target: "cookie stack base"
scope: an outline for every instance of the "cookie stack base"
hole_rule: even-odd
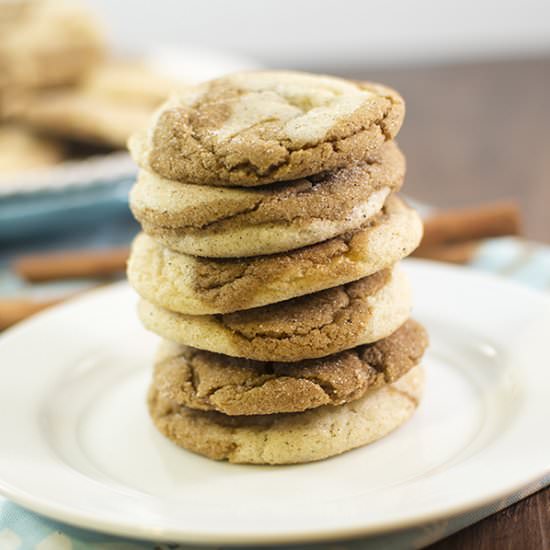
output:
[[[232,417],[215,412],[200,411],[176,405],[160,399],[154,386],[150,389],[148,401],[151,416],[158,430],[176,444],[188,450],[216,460],[227,460],[232,463],[261,464],[292,464],[321,460],[373,442],[387,435],[408,420],[416,409],[422,394],[424,375],[422,367],[417,366],[395,382],[367,394],[360,399],[341,406],[324,406],[301,413],[292,413],[260,416]]]

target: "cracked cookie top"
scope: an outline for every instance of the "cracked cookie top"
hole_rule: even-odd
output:
[[[410,289],[406,275],[398,269],[386,269],[354,282],[290,300],[256,308],[219,315],[186,315],[167,310],[144,300],[140,301],[138,312],[144,326],[168,340],[197,348],[233,356],[266,361],[294,361],[325,356],[384,338],[396,330],[410,315],[411,302]]]
[[[338,406],[322,406],[299,413],[230,416],[216,411],[202,411],[179,405],[161,398],[155,386],[151,386],[148,396],[148,404],[151,417],[158,430],[177,445],[216,460],[228,460],[232,463],[277,464],[289,464],[309,462],[326,458],[372,442],[386,435],[401,425],[411,416],[417,407],[423,392],[424,374],[422,366],[413,368],[393,383],[384,385],[375,391],[368,392],[360,399]]]
[[[261,362],[235,358],[178,345],[166,341],[161,344],[156,364],[153,383],[161,398],[188,407],[200,410],[214,410],[227,415],[258,415],[293,412],[299,412],[325,405],[339,405],[356,400],[363,396],[366,392],[394,382],[418,364],[428,344],[427,332],[417,321],[408,320],[390,336],[372,344],[361,346],[323,358],[294,363]]]
[[[404,115],[404,101],[394,90],[378,84],[352,82],[343,79],[297,72],[268,71],[232,74],[192,88],[166,102],[154,116],[148,129],[134,134],[129,143],[131,153],[140,166],[168,179],[197,184],[232,186],[252,186],[295,179],[342,167],[367,158],[385,142],[394,138],[402,123]]]

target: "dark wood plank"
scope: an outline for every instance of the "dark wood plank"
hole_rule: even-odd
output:
[[[500,512],[429,547],[429,550],[524,550],[546,550],[550,548],[550,487]]]
[[[407,101],[407,119],[398,139],[408,158],[408,176],[404,190],[416,198],[444,207],[459,206],[505,198],[518,200],[524,215],[526,236],[550,243],[550,58],[543,59],[504,61],[462,65],[376,70],[338,69],[338,73],[357,78],[378,80],[393,86],[401,92]]]

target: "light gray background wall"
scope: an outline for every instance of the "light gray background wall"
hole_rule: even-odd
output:
[[[124,51],[134,51],[165,44],[188,44],[215,48],[258,57],[263,63],[274,66],[304,67],[375,65],[413,61],[441,61],[476,57],[519,56],[535,53],[550,52],[550,0],[365,0],[88,0],[108,24],[109,32],[115,46]]]

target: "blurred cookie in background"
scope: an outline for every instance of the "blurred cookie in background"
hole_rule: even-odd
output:
[[[80,79],[103,58],[105,49],[103,34],[93,15],[77,3],[49,0],[20,0],[0,3],[0,34],[3,38],[0,42],[0,116],[10,111],[9,99],[17,97],[17,93],[32,89],[73,84]]]
[[[28,105],[17,118],[34,128],[44,133],[66,139],[99,145],[105,145],[117,149],[123,149],[130,134],[146,124],[152,110],[146,106],[127,104],[95,96],[79,90],[67,90],[65,91],[53,91],[33,98]]]
[[[60,162],[64,159],[64,147],[57,141],[42,137],[35,134],[24,127],[13,125],[4,125],[0,127],[0,176],[4,174],[12,174],[18,172],[42,168],[51,166]]]
[[[188,84],[230,72],[257,67],[255,60],[223,52],[177,46],[161,47],[157,44],[135,51],[136,57],[123,58],[112,47],[100,21],[96,21],[95,12],[99,7],[86,0],[0,0],[0,242],[72,233],[74,227],[104,230],[111,220],[128,218],[127,196],[137,169],[126,151],[127,138],[148,122],[152,113],[173,93],[187,89]],[[129,232],[125,238],[129,239],[136,229],[127,224]]]
[[[121,61],[113,60],[100,65],[88,73],[78,86],[39,92],[28,98],[15,117],[43,133],[74,141],[116,148],[125,148],[128,137],[137,130],[146,125],[153,110],[171,94],[184,86],[181,82],[158,75],[155,71],[139,61]]]
[[[148,105],[152,108],[156,108],[173,93],[187,88],[190,83],[179,78],[172,78],[166,75],[165,71],[156,69],[152,64],[138,59],[109,59],[88,73],[84,80],[83,87],[87,92],[95,96],[107,98],[111,100],[142,105]]]

